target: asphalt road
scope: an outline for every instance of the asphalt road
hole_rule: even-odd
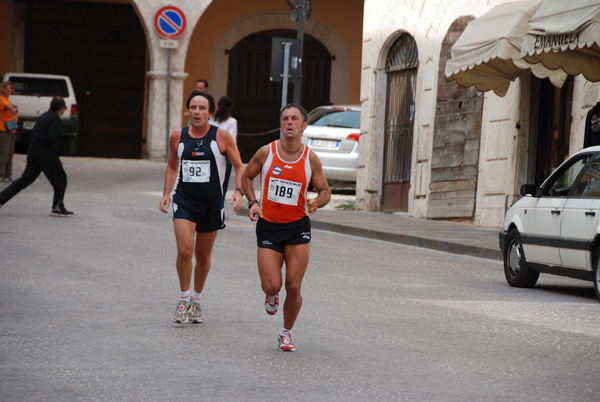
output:
[[[600,308],[590,283],[543,275],[535,289],[521,290],[510,288],[504,280],[501,263],[322,231],[314,230],[310,265],[303,287],[304,305],[292,335],[298,351],[291,353],[278,352],[276,336],[282,325],[282,316],[267,316],[256,270],[254,227],[246,218],[230,214],[227,228],[218,235],[203,301],[204,324],[179,326],[170,322],[178,295],[171,216],[157,212],[165,163],[103,159],[63,158],[70,179],[65,205],[76,213],[72,218],[50,218],[51,188],[43,178],[0,209],[0,401],[144,400],[254,401],[273,400],[316,401],[596,401],[600,392]]]

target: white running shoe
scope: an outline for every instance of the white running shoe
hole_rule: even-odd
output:
[[[191,311],[189,315],[189,322],[192,323],[202,323],[203,321],[200,303],[196,301],[195,301],[191,303]]]
[[[265,301],[265,309],[268,315],[274,315],[277,313],[279,304],[279,298],[278,293],[277,295],[271,296],[266,296]]]
[[[184,324],[188,322],[191,310],[191,305],[188,301],[184,300],[180,300],[177,306],[176,310],[172,319],[172,322],[180,324]]]
[[[280,333],[278,337],[279,341],[279,350],[282,351],[290,351],[292,352],[296,350],[291,340],[291,334],[289,331],[285,331]]]

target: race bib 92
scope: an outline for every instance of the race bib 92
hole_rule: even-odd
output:
[[[210,181],[210,160],[193,161],[187,160],[182,161],[182,172],[183,182],[194,183],[204,183]]]
[[[301,183],[279,179],[277,178],[271,177],[269,181],[268,191],[267,196],[269,200],[282,204],[289,205],[297,205],[302,185]]]

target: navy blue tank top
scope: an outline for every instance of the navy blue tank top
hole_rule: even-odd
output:
[[[226,166],[226,159],[219,149],[216,137],[218,127],[211,125],[207,134],[202,138],[192,138],[189,134],[189,127],[182,128],[181,136],[177,151],[179,162],[179,169],[173,199],[173,203],[184,207],[200,214],[224,210],[224,195],[222,189]]]

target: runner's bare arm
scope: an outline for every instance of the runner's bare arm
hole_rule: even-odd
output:
[[[169,142],[169,160],[166,168],[163,193],[163,196],[159,203],[159,210],[167,214],[171,199],[171,192],[175,183],[178,171],[178,163],[177,148],[180,141],[181,134],[181,130],[176,130],[171,134]]]
[[[253,181],[255,177],[259,175],[268,156],[269,152],[269,145],[265,145],[258,150],[247,165],[242,176],[242,187],[246,196],[248,201],[255,200],[256,196],[254,190],[254,185]],[[257,219],[263,216],[261,208],[258,204],[254,204],[249,209],[249,218],[253,221],[259,220]]]
[[[331,192],[326,178],[323,172],[322,165],[317,155],[312,152],[309,152],[310,163],[312,172],[312,177],[311,182],[315,190],[318,194],[316,198],[311,199],[307,199],[308,212],[312,213],[316,212],[318,208],[321,208],[329,202],[331,198]]]
[[[242,188],[241,180],[244,169],[238,149],[232,136],[227,130],[221,129],[219,128],[217,132],[217,141],[220,151],[225,153],[231,162],[235,171],[236,183],[236,188]],[[239,211],[243,205],[243,195],[238,191],[234,191],[229,204],[235,203],[233,210],[235,212]]]

